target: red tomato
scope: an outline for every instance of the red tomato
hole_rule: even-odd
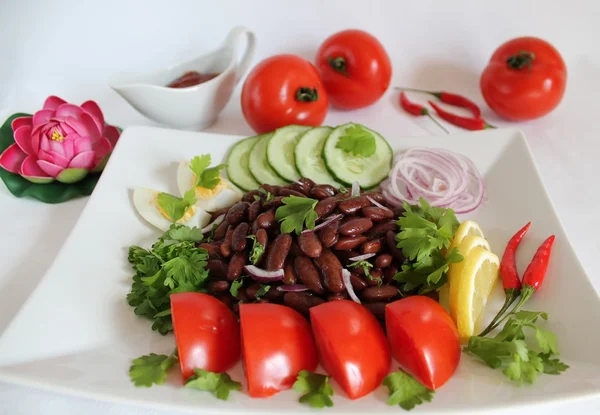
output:
[[[246,120],[257,133],[269,132],[281,127],[292,124],[314,126],[321,125],[327,113],[328,105],[328,97],[315,67],[305,59],[294,55],[276,55],[264,60],[254,67],[248,76],[243,86],[241,97],[242,110]]]
[[[346,30],[330,36],[319,48],[316,59],[316,64],[332,104],[337,107],[344,109],[355,109],[368,106],[376,102],[385,92],[389,86],[392,74],[390,58],[380,42],[373,36],[363,31],[357,30]]]
[[[366,395],[381,385],[382,380],[389,372],[391,359],[389,346],[382,328],[374,316],[363,306],[352,301],[340,300],[325,303],[310,309],[311,321],[320,361],[324,368],[334,379],[351,399],[356,399]]]
[[[199,368],[218,373],[227,371],[238,361],[240,354],[240,342],[239,325],[235,316],[221,301],[209,295],[191,292],[175,293],[170,296],[173,324],[181,369],[184,380],[193,374],[193,369]]]
[[[424,296],[412,296],[386,305],[386,328],[393,355],[401,367],[427,387],[433,390],[443,385],[454,373],[459,363],[461,351],[456,327],[451,317],[441,305],[431,298]]]
[[[488,65],[482,74],[480,82],[481,91],[488,105],[499,115],[509,120],[519,121],[539,118],[553,110],[561,102],[566,86],[567,72],[565,64],[558,51],[546,41],[533,37],[521,37],[507,42],[500,46],[493,54]]]
[[[240,304],[240,317],[242,337],[242,351],[245,375],[248,385],[249,395],[253,397],[268,397],[282,390],[289,389],[297,379],[298,372],[302,370],[314,371],[318,363],[316,351],[314,342],[308,321],[296,311],[288,307],[281,305],[264,303],[266,304]]]

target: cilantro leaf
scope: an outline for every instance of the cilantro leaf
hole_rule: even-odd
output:
[[[370,267],[371,269],[374,265],[365,260],[361,260],[354,262],[347,265],[347,267],[361,267],[365,275],[369,280],[373,281],[374,279],[370,272]],[[381,286],[383,282],[381,278],[377,278],[377,280],[379,284],[379,286]]]
[[[557,350],[557,338],[555,334],[547,330],[536,328],[536,339],[540,348],[541,348],[544,353],[549,353],[554,354],[558,353]]]
[[[490,368],[499,368],[502,364],[502,359],[511,357],[514,349],[510,342],[507,342],[489,338],[476,336],[472,336],[469,340],[466,350],[467,351],[478,357],[487,364]]]
[[[204,154],[202,155],[193,157],[190,161],[189,166],[192,171],[196,177],[195,182],[195,186],[196,186],[204,171],[211,165],[212,159],[210,154]]]
[[[257,299],[259,299],[263,296],[269,291],[271,287],[268,285],[263,285],[261,284],[255,295],[256,300]]]
[[[387,387],[390,395],[388,401],[388,405],[398,405],[405,410],[411,410],[416,406],[425,402],[430,402],[433,398],[434,392],[423,385],[406,372],[401,370],[392,373],[383,379],[383,385]]]
[[[151,354],[142,356],[133,360],[129,370],[129,377],[136,387],[142,386],[145,387],[149,387],[155,384],[163,384],[165,380],[168,369],[172,367],[178,360],[177,349],[169,356],[163,355]]]
[[[256,265],[261,258],[265,250],[265,247],[259,242],[258,241],[255,235],[248,235],[247,238],[252,240],[253,242],[251,253],[249,257],[250,260],[253,265]]]
[[[186,382],[185,387],[210,392],[221,400],[227,400],[231,390],[241,390],[241,383],[232,380],[230,376],[226,373],[216,373],[201,369],[194,369],[194,374]]]
[[[166,239],[180,242],[184,241],[201,242],[204,236],[201,229],[196,227],[189,227],[181,225],[172,225],[169,229],[164,236]]]
[[[336,147],[355,156],[369,157],[375,153],[376,149],[376,142],[372,133],[368,131],[365,127],[359,124],[355,124],[346,128],[343,135],[339,137]]]
[[[542,362],[543,368],[543,373],[551,375],[558,375],[569,368],[569,366],[565,364],[558,359],[551,359],[551,354],[541,353],[537,356],[539,356]]]
[[[211,162],[211,158],[210,154],[205,154],[200,156],[196,156],[191,159],[189,166],[195,176],[195,180],[192,187],[194,188],[198,186],[209,189],[213,189],[221,182],[220,171],[221,170],[226,167],[226,164],[222,164],[209,168]]]
[[[230,293],[233,297],[237,297],[239,293],[239,289],[243,286],[243,279],[244,277],[243,276],[233,281],[230,287]]]
[[[197,201],[195,194],[195,190],[191,189],[185,193],[183,199],[164,192],[159,193],[157,197],[157,203],[167,214],[172,222],[176,222],[184,216],[185,214]]]
[[[333,407],[333,402],[330,397],[333,396],[333,390],[328,382],[329,377],[324,375],[313,373],[307,370],[301,370],[298,374],[296,382],[293,385],[293,389],[298,392],[304,394],[299,398],[299,402],[307,404],[314,408]]]
[[[281,222],[280,229],[282,233],[290,233],[295,231],[298,235],[305,229],[314,229],[317,215],[314,209],[319,200],[304,197],[290,196],[282,199],[283,206],[280,206],[276,211],[275,219],[280,222]]]

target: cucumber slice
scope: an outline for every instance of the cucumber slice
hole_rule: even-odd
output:
[[[258,136],[258,139],[252,147],[250,151],[248,164],[250,173],[256,181],[262,184],[281,185],[281,186],[287,184],[270,166],[267,162],[266,153],[267,146],[269,141],[273,135],[273,133],[269,133]]]
[[[376,151],[370,157],[355,156],[347,152],[336,147],[340,138],[345,135],[346,130],[350,127],[356,126],[360,124],[348,123],[337,127],[332,131],[326,140],[323,150],[323,158],[328,169],[335,179],[345,185],[350,185],[357,180],[361,187],[366,189],[374,187],[387,177],[391,168],[393,156],[393,151],[387,142],[380,134],[361,125],[359,125],[372,134],[375,139]]]
[[[251,149],[261,136],[255,136],[241,140],[232,147],[226,160],[227,164],[227,175],[231,182],[239,188],[247,192],[254,189],[258,188],[260,184],[252,176],[249,169],[249,154]]]
[[[295,166],[294,153],[294,149],[298,140],[301,135],[312,128],[307,126],[289,125],[275,131],[273,137],[269,140],[266,153],[268,162],[275,172],[285,180],[293,182],[299,179],[300,175]]]
[[[314,128],[304,133],[297,142],[294,152],[296,167],[302,177],[307,177],[319,184],[329,184],[338,188],[340,185],[328,171],[322,156],[322,152],[326,139],[333,130],[332,127],[323,126]]]

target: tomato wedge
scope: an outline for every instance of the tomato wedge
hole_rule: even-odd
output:
[[[302,370],[314,371],[318,363],[316,351],[314,342],[308,321],[296,311],[283,305],[265,303],[263,304],[240,304],[240,318],[242,338],[242,352],[245,376],[248,384],[248,392],[251,397],[268,397],[282,390],[291,388],[297,377],[298,372]]]
[[[442,386],[453,374],[458,366],[461,352],[457,328],[448,312],[437,302],[429,297],[421,296],[412,296],[386,305],[386,328],[393,355],[403,369],[409,373],[427,387],[433,390]]]
[[[382,328],[374,316],[363,306],[352,301],[340,300],[325,303],[310,309],[311,321],[321,364],[351,399],[356,399],[366,395],[381,385],[382,380],[389,372],[391,359],[389,346]]]
[[[240,354],[240,340],[239,325],[233,313],[219,300],[209,295],[191,292],[171,294],[170,298],[173,324],[182,375],[184,380],[193,375],[193,369],[198,368],[220,373],[229,369],[238,361]]]

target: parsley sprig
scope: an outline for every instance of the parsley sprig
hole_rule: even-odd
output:
[[[151,354],[142,356],[133,360],[129,370],[129,377],[136,387],[149,387],[155,384],[163,384],[166,379],[167,371],[178,362],[178,356],[176,348],[170,356],[164,355]]]
[[[173,329],[170,313],[170,302],[169,297],[172,293],[193,291],[204,292],[203,287],[208,276],[207,263],[208,255],[206,250],[196,247],[196,243],[202,241],[203,236],[200,229],[174,224],[152,246],[149,250],[134,245],[129,248],[128,260],[136,273],[133,277],[133,282],[130,292],[127,296],[127,301],[134,309],[135,314],[145,317],[153,321],[152,329],[164,335]]]
[[[376,150],[376,142],[372,133],[368,131],[365,127],[359,124],[355,124],[346,128],[343,135],[339,137],[336,147],[348,153],[350,153],[354,156],[368,157],[374,154]]]
[[[227,373],[216,373],[201,369],[194,369],[194,375],[189,378],[186,382],[185,387],[188,388],[211,392],[216,397],[221,400],[227,400],[231,391],[233,390],[237,391],[241,390],[241,383],[233,380],[231,378]]]
[[[265,247],[258,241],[255,235],[248,235],[247,238],[253,241],[251,252],[249,257],[250,261],[253,265],[256,265],[265,251]]]
[[[382,384],[387,387],[389,392],[388,405],[398,405],[405,410],[411,410],[416,406],[425,402],[430,402],[433,398],[434,392],[423,385],[406,372],[400,370],[385,377]]]
[[[195,181],[193,187],[197,186],[209,189],[213,189],[221,182],[220,174],[220,170],[226,167],[226,164],[221,164],[209,168],[211,161],[211,154],[205,154],[200,156],[196,156],[190,160],[190,164],[189,166],[195,176]]]
[[[314,229],[316,220],[318,216],[315,210],[318,200],[310,198],[293,196],[289,196],[282,199],[283,206],[281,206],[276,210],[275,219],[280,222],[281,222],[280,229],[282,233],[290,233],[295,231],[298,235],[305,229]]]
[[[307,370],[301,370],[298,374],[297,379],[293,386],[294,390],[303,394],[299,399],[299,402],[305,403],[314,408],[333,407],[333,402],[330,397],[334,394],[332,387],[328,384],[329,376],[314,373]]]
[[[365,275],[369,280],[373,281],[374,279],[370,272],[370,268],[373,268],[373,264],[365,260],[360,260],[352,263],[348,264],[348,267],[356,268],[357,267],[363,268],[362,269]],[[380,286],[381,286],[383,282],[381,278],[377,278],[378,284]]]
[[[185,214],[197,201],[194,188],[185,192],[183,199],[164,192],[159,193],[157,197],[157,203],[167,214],[172,222],[174,223],[181,219]]]

